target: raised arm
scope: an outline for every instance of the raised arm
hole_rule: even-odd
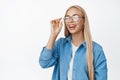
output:
[[[55,19],[51,21],[51,33],[48,41],[46,46],[45,46],[41,52],[40,59],[39,57],[39,62],[41,66],[41,67],[45,68],[53,66],[57,61],[58,55],[58,48],[59,42],[58,40],[55,44],[56,39],[62,28],[62,25],[61,18],[57,19]]]

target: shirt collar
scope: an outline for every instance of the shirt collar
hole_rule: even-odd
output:
[[[71,42],[72,36],[70,34],[67,38],[66,36],[67,41]],[[86,49],[86,42],[84,40],[81,45],[83,45]]]

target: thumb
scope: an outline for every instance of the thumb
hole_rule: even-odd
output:
[[[63,26],[63,22],[62,21],[59,23],[59,27],[62,27]]]

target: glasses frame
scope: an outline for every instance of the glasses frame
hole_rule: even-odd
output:
[[[74,22],[76,22],[80,20],[79,18],[83,18],[84,20],[84,17],[83,17],[78,14],[75,14],[71,16],[67,15],[64,17],[64,22],[69,23],[67,22],[71,22],[71,20]],[[77,21],[72,17],[77,16],[78,16],[78,20]],[[66,22],[66,17],[69,17],[69,20],[67,21]]]

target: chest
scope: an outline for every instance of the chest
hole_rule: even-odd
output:
[[[66,44],[68,45],[64,44],[64,46],[60,47],[60,68],[67,72],[68,70],[68,66],[69,68],[70,61],[72,57],[74,54],[73,64],[73,68],[74,68],[79,71],[87,71],[86,62],[86,48],[82,46],[78,47],[78,48],[74,53],[73,55],[72,47],[70,44]]]

